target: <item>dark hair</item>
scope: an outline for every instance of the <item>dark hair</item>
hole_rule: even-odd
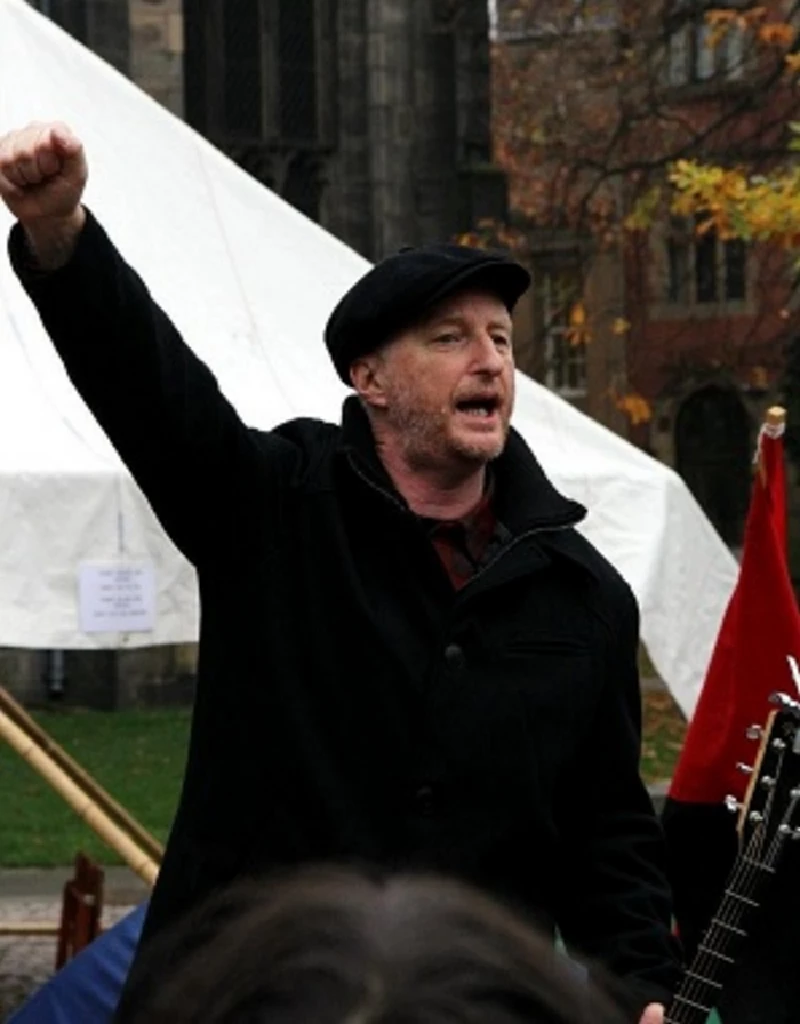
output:
[[[599,992],[577,977],[564,958],[512,913],[470,887],[437,877],[402,875],[384,881],[347,869],[319,868],[264,882],[243,882],[219,893],[148,945],[128,994],[125,1024],[334,1024],[589,1024],[618,1024],[620,1018]],[[183,951],[175,964],[175,949]]]

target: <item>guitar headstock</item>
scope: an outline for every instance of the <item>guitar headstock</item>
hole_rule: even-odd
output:
[[[786,839],[800,840],[800,703],[781,693],[775,693],[770,700],[777,710],[771,711],[764,727],[754,726],[748,732],[749,737],[760,740],[756,758],[752,768],[741,764],[740,769],[748,772],[750,779],[743,801],[739,803],[730,797],[727,805],[738,814],[737,828],[742,848],[749,847],[761,857],[776,857]]]

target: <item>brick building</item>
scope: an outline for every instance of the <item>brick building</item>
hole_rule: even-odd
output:
[[[586,217],[580,225],[552,216],[546,227],[536,220],[539,210],[525,223],[536,284],[522,321],[529,370],[584,410],[678,469],[725,541],[735,550],[741,542],[749,493],[753,445],[766,407],[779,398],[785,346],[798,332],[786,255],[769,248],[718,239],[712,232],[698,237],[694,225],[658,211],[646,232],[615,231],[610,242],[601,241]],[[517,95],[542,98],[541,131],[562,141],[560,160],[538,164],[534,180],[518,181],[509,167],[512,209],[522,206],[532,187],[562,175],[569,184],[553,195],[567,207],[600,180],[599,194],[614,208],[617,227],[632,208],[640,167],[647,168],[649,185],[665,180],[657,165],[659,154],[668,153],[762,171],[786,155],[787,122],[797,118],[798,94],[783,76],[769,74],[769,56],[738,26],[712,46],[703,12],[710,5],[689,0],[658,6],[660,20],[637,21],[642,37],[631,38],[624,0],[529,2],[496,0],[496,41],[535,77]],[[629,393],[644,397],[651,411],[649,422],[635,424],[620,415],[616,398]],[[546,120],[560,106],[565,119],[584,113],[585,141],[578,134],[571,152],[569,136]],[[617,172],[583,179],[580,164],[597,164],[624,129],[629,133],[607,164]],[[792,516],[791,559],[800,576],[800,536]],[[625,62],[648,61],[638,76],[625,71]],[[609,127],[592,135],[592,117]],[[530,121],[530,111],[519,111],[520,125]],[[783,7],[777,3],[771,16],[780,19]],[[585,320],[587,343],[577,330]]]

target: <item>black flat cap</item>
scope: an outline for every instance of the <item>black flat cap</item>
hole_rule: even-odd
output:
[[[484,290],[497,295],[510,312],[530,284],[530,275],[522,266],[504,255],[483,249],[451,245],[434,245],[405,249],[376,264],[344,295],[330,316],[325,331],[325,343],[340,378],[350,386],[349,369],[354,360],[373,351],[394,335],[417,322],[438,302],[464,289]]]

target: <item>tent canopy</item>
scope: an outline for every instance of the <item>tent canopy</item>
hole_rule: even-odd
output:
[[[0,0],[0,133],[34,120],[64,120],[84,140],[91,169],[86,201],[198,355],[213,369],[224,391],[248,424],[264,429],[301,414],[337,420],[345,391],[329,362],[321,340],[325,321],[339,297],[369,265],[359,256],[260,185],[179,120],[21,0]],[[174,548],[72,385],[4,256],[0,261],[0,597],[0,645],[17,647],[88,648],[184,642],[197,639],[198,602],[193,569]],[[519,374],[515,422],[558,487],[590,510],[583,530],[631,583],[642,609],[643,635],[653,661],[684,710],[691,711],[737,571],[734,560],[678,477],[529,379]],[[78,582],[82,565],[147,564],[153,568],[155,620],[147,631],[89,631],[81,617]],[[5,236],[12,222],[1,212],[0,231]]]

